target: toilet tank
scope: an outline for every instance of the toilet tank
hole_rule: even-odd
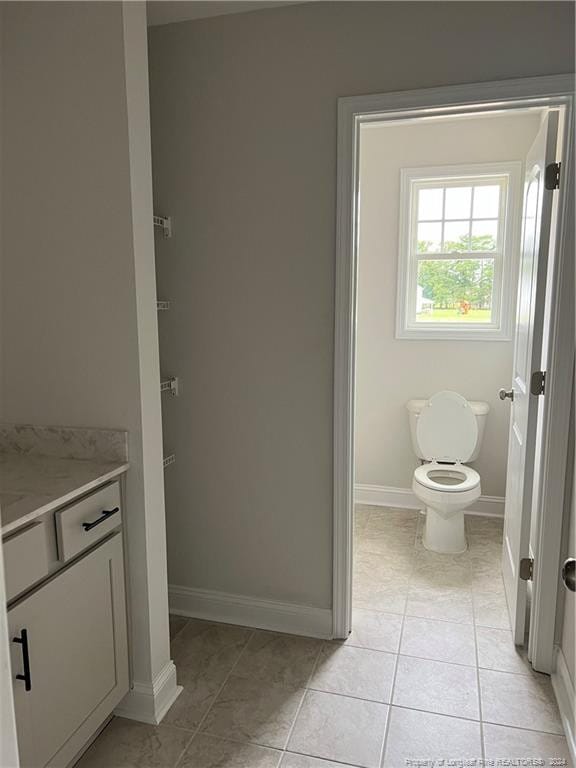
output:
[[[414,452],[418,458],[424,459],[423,455],[418,443],[416,429],[417,422],[419,415],[424,407],[428,403],[428,399],[412,399],[405,404],[408,411],[411,440]],[[476,417],[478,428],[478,435],[476,444],[472,454],[467,462],[473,462],[478,456],[482,442],[488,412],[490,408],[488,403],[481,401],[467,401]]]

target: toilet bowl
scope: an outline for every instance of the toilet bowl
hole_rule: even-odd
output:
[[[485,403],[476,402],[470,403],[456,392],[444,391],[438,393],[427,401],[410,401],[407,405],[410,415],[412,441],[416,452],[423,462],[414,472],[412,488],[415,495],[425,506],[426,518],[422,544],[431,551],[447,554],[454,554],[465,551],[467,547],[464,524],[464,510],[472,505],[481,495],[480,474],[463,462],[477,458],[489,406]]]
[[[479,474],[472,468],[462,464],[449,465],[430,462],[415,469],[412,488],[415,495],[426,506],[426,519],[423,537],[423,546],[434,552],[456,554],[466,550],[466,541],[464,525],[464,510],[470,506],[479,498],[481,491]]]

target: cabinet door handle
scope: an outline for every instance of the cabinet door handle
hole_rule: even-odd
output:
[[[107,519],[118,512],[119,512],[119,507],[116,507],[110,510],[106,510],[102,511],[100,518],[94,521],[90,522],[86,522],[82,523],[83,531],[89,531],[106,520]]]
[[[24,674],[16,674],[16,679],[25,681],[25,691],[31,691],[31,678],[30,665],[27,629],[22,629],[20,637],[13,638],[13,642],[22,645],[22,657]]]

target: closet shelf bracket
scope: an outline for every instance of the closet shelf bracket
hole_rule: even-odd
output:
[[[160,392],[169,392],[173,397],[178,396],[179,392],[179,382],[178,377],[170,377],[161,380],[160,385]]]
[[[172,224],[171,217],[166,217],[155,215],[153,217],[153,222],[154,226],[162,229],[164,238],[172,238]]]

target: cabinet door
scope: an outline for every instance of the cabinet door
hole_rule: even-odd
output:
[[[22,768],[43,768],[47,765],[60,766],[72,757],[64,747],[71,740],[75,751],[74,737],[91,716],[96,716],[94,731],[128,690],[125,598],[121,534],[117,534],[48,582],[11,609],[8,614],[12,645],[12,668],[19,747]],[[25,677],[25,646],[13,639],[22,637],[22,630],[26,630],[29,665],[29,681],[18,679],[17,675]]]

